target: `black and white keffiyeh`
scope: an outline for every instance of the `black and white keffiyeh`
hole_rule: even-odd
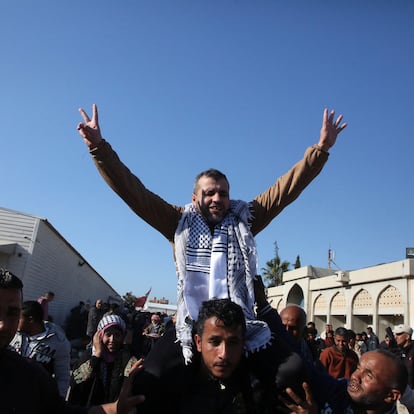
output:
[[[220,224],[216,225],[212,234],[208,225],[192,204],[187,205],[181,218],[175,234],[175,250],[178,278],[177,317],[176,326],[177,337],[183,347],[183,353],[186,363],[190,363],[192,356],[192,321],[197,320],[199,310],[203,301],[215,298],[229,298],[243,308],[247,324],[246,341],[246,352],[253,352],[265,346],[270,340],[270,331],[266,323],[255,319],[254,308],[254,291],[253,282],[257,268],[257,260],[256,245],[248,224],[250,216],[249,204],[242,201],[231,200],[229,211]]]

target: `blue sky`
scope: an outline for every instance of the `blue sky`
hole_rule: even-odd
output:
[[[405,247],[414,246],[413,195],[412,187],[414,143],[411,121],[414,111],[414,1],[202,1],[75,0],[67,1],[2,1],[0,7],[0,37],[2,56],[0,83],[1,160],[3,171],[1,206],[46,218],[120,294],[130,291],[139,296],[152,287],[152,296],[166,297],[175,304],[176,279],[170,243],[135,215],[101,180],[76,129],[79,106],[89,111],[93,102],[98,104],[102,133],[122,159],[147,187],[173,204],[182,205],[190,201],[193,179],[199,171],[212,167],[223,170],[230,180],[232,198],[252,200],[301,158],[306,147],[317,142],[324,107],[336,109],[349,124],[339,138],[322,173],[291,206],[281,213],[257,238],[260,268],[274,256],[274,244],[277,240],[280,258],[293,263],[299,253],[302,265],[327,267],[327,249],[336,251],[335,262],[341,269],[356,269],[405,258]]]

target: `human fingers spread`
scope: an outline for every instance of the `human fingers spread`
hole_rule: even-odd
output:
[[[323,114],[323,125],[325,125],[328,119],[328,110],[329,109],[325,108]]]
[[[86,123],[91,121],[90,120],[90,119],[86,112],[81,108],[79,108],[79,111],[81,115]]]
[[[337,128],[337,133],[341,132],[342,130],[346,128],[348,124],[346,123],[344,123],[338,127]]]
[[[98,112],[97,105],[95,104],[93,104],[92,107],[93,116],[92,119],[97,125],[98,123]]]
[[[302,406],[304,405],[304,401],[302,401],[301,397],[296,394],[291,388],[286,388],[285,393],[286,391],[286,393],[296,405]]]
[[[335,110],[331,110],[330,114],[329,115],[329,122],[332,123],[333,123],[333,121],[335,114]]]
[[[118,401],[117,406],[117,410],[118,414],[126,414],[130,412],[136,405],[142,403],[145,399],[145,395],[132,395],[132,390],[133,380],[137,372],[143,369],[143,360],[142,358],[132,365],[129,376],[125,379],[120,392]]]
[[[341,116],[340,114],[334,124],[336,128],[338,125],[339,125],[343,118],[343,117],[342,113]]]

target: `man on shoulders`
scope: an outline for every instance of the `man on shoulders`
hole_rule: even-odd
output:
[[[256,248],[254,236],[262,230],[288,205],[293,202],[319,173],[328,159],[328,151],[335,143],[338,135],[346,126],[341,115],[335,120],[335,112],[325,109],[318,143],[306,150],[304,157],[270,187],[250,202],[230,199],[230,187],[226,176],[215,168],[201,172],[196,178],[190,204],[183,207],[172,205],[147,189],[143,184],[120,160],[107,141],[103,139],[99,127],[97,106],[93,105],[92,120],[84,110],[80,109],[84,122],[79,123],[77,128],[89,150],[100,173],[108,184],[129,206],[136,214],[164,235],[174,245],[174,255],[178,275],[177,334],[187,364],[192,360],[192,341],[191,330],[202,302],[212,298],[229,298],[243,307],[247,321],[254,320],[253,280],[257,272]],[[248,324],[247,334],[248,342],[254,349],[263,345],[253,338],[252,324]]]

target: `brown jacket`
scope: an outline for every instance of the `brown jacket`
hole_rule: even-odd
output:
[[[151,226],[156,229],[172,243],[177,226],[184,208],[170,204],[157,195],[148,190],[142,183],[120,160],[118,156],[107,141],[103,140],[98,146],[90,151],[96,165],[100,173],[109,186],[119,195],[134,212]],[[319,174],[328,158],[329,154],[314,146],[307,149],[302,160],[298,162],[285,174],[277,179],[275,183],[252,201],[253,217],[251,224],[251,231],[254,236],[262,230],[288,205],[295,200],[314,178]]]

